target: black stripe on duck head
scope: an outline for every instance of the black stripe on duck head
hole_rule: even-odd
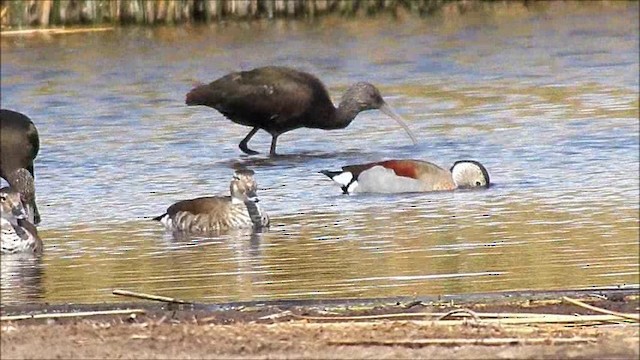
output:
[[[17,225],[18,220],[23,219],[27,219],[28,217],[27,211],[23,205],[22,197],[20,193],[16,190],[10,187],[4,187],[0,189],[0,210],[2,218],[8,221],[13,225]]]

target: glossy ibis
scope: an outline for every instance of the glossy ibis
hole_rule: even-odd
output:
[[[167,229],[191,233],[206,233],[222,230],[242,228],[260,228],[269,226],[269,217],[258,204],[257,189],[257,184],[253,177],[254,172],[250,170],[236,170],[230,185],[230,196],[224,196],[202,197],[178,202],[170,206],[164,214],[153,219],[164,224]]]
[[[208,84],[197,86],[186,95],[186,105],[202,105],[214,108],[235,123],[253,128],[239,144],[240,149],[247,154],[257,154],[246,145],[260,128],[272,135],[270,155],[276,155],[276,143],[279,136],[288,131],[303,127],[329,130],[345,128],[350,124],[357,114],[365,110],[378,109],[398,122],[407,132],[415,144],[417,139],[399,115],[395,113],[383,99],[376,87],[366,82],[359,82],[351,86],[344,94],[338,108],[334,106],[324,85],[313,75],[290,68],[270,66],[253,69],[249,71],[234,72],[224,76]]]
[[[356,192],[392,193],[411,192],[421,192],[451,190],[461,188],[488,187],[490,183],[489,175],[485,167],[477,161],[471,160],[456,161],[448,171],[432,163],[419,160],[388,160],[384,161],[364,164],[344,166],[341,171],[330,171],[326,170],[320,171],[341,186],[344,193],[349,194]]]
[[[9,184],[13,188],[21,193],[23,201],[26,206],[30,221],[36,224],[40,222],[40,215],[36,204],[34,178],[34,162],[39,150],[39,137],[37,129],[31,120],[24,114],[10,110],[2,109],[0,112],[0,177],[4,178]]]
[[[37,230],[33,224],[27,220],[27,212],[22,203],[22,196],[18,191],[9,187],[3,187],[0,191],[1,235],[1,254],[24,253],[42,253],[42,241],[38,235]]]

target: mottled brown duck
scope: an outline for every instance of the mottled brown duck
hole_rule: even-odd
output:
[[[42,241],[38,234],[35,226],[27,218],[27,211],[23,205],[20,192],[9,187],[4,187],[0,189],[0,212],[1,216],[0,225],[1,234],[0,238],[2,254],[29,253],[41,254],[43,246]]]
[[[153,219],[161,222],[168,229],[181,232],[192,233],[209,233],[222,230],[246,228],[263,228],[269,226],[269,218],[267,214],[258,204],[257,189],[257,184],[254,178],[254,172],[250,170],[237,170],[230,183],[230,196],[218,196],[202,197],[178,202],[170,206],[164,214]]]

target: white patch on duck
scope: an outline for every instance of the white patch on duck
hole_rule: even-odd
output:
[[[172,217],[167,214],[164,214],[159,220],[165,227],[170,229],[173,228],[173,222],[171,218]]]
[[[376,165],[360,173],[358,177],[358,185],[354,190],[358,192],[399,193],[404,192],[415,192],[424,191],[424,183],[416,179],[397,175],[393,169],[386,168],[380,165]]]
[[[359,185],[357,180],[354,180],[347,188],[347,194],[349,194],[354,193],[358,186]]]
[[[233,196],[231,198],[231,203],[235,205],[237,205],[244,204],[244,200]]]
[[[331,178],[334,181],[343,187],[348,187],[351,182],[353,178],[353,174],[348,171],[346,171],[342,173]]]
[[[1,232],[0,236],[1,240],[1,254],[10,254],[30,252],[34,252],[34,246],[38,240],[35,235],[28,230],[17,223],[13,223],[9,219],[2,218],[0,224]]]

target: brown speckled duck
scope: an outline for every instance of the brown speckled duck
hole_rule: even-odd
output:
[[[236,170],[230,185],[230,196],[222,196],[202,197],[178,202],[170,206],[164,214],[153,219],[164,224],[166,228],[171,230],[192,233],[208,233],[222,230],[246,228],[261,228],[269,226],[269,217],[258,204],[257,189],[257,184],[253,177],[254,173],[252,170]]]
[[[41,254],[43,246],[42,241],[38,235],[36,227],[27,220],[27,211],[23,205],[20,192],[9,187],[0,188],[0,205],[1,221],[0,225],[1,233],[1,254],[30,253]]]

